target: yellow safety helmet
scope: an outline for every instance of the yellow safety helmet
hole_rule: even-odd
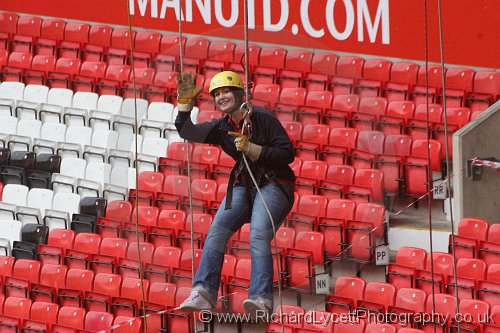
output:
[[[213,92],[217,89],[223,87],[233,87],[241,89],[244,89],[244,84],[240,77],[237,73],[230,71],[222,71],[214,76],[211,80],[209,88],[209,92],[213,97]]]

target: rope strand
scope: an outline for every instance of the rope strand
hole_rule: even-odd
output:
[[[431,166],[430,143],[431,136],[430,135],[429,106],[429,75],[428,71],[429,65],[429,56],[428,33],[428,7],[427,0],[424,0],[424,30],[425,38],[424,36],[425,44],[425,65],[426,105],[426,118],[427,140],[427,191],[430,191],[433,185],[433,180]],[[433,237],[432,214],[432,196],[430,192],[427,196],[428,217],[429,225],[429,240],[430,254],[431,276],[432,303],[433,311],[436,314],[435,286],[434,273],[434,262],[433,260],[434,256]],[[434,333],[436,333],[436,327],[434,324]]]
[[[439,37],[440,53],[441,75],[443,90],[443,107],[444,111],[443,115],[445,139],[446,172],[448,180],[450,176],[450,164],[448,134],[447,109],[446,84],[445,75],[445,65],[443,41],[443,32],[442,17],[441,0],[438,0],[437,4],[438,6]],[[458,286],[457,267],[457,260],[455,250],[455,229],[451,197],[450,184],[448,183],[446,187],[447,192],[450,197],[449,201],[451,229],[451,244],[453,260],[453,275],[455,291],[456,305],[457,312],[459,308]],[[458,333],[460,333],[460,324],[458,321]]]
[[[185,142],[186,155],[187,169],[188,193],[189,206],[190,226],[190,234],[191,256],[191,280],[194,281],[195,277],[194,237],[194,225],[193,206],[193,202],[191,180],[192,182],[191,167],[190,144],[188,140],[184,140]],[[182,10],[181,1],[178,2],[179,16],[178,26],[179,44],[179,65],[180,73],[183,73],[184,69],[184,65],[183,40],[183,36],[182,21],[184,16]],[[194,324],[194,332],[197,332],[197,320],[193,320]]]
[[[144,285],[144,273],[142,267],[143,267],[141,257],[141,250],[139,234],[139,182],[138,161],[137,157],[138,151],[138,114],[136,90],[135,61],[134,55],[135,51],[133,37],[132,22],[130,12],[130,2],[126,0],[127,6],[127,11],[129,34],[130,52],[132,80],[134,97],[134,113],[135,147],[135,174],[136,190],[135,213],[135,235],[137,246],[140,284],[141,290],[141,306],[144,317],[144,333],[148,332],[147,326],[146,313],[146,297]]]

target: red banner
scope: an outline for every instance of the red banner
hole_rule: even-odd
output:
[[[275,44],[336,52],[352,53],[424,61],[426,52],[424,0],[249,0],[249,37],[251,42]],[[497,26],[500,0],[441,0],[443,54],[446,64],[494,68],[500,68],[500,30]],[[0,0],[0,10],[117,25],[128,25],[128,10],[130,10],[132,25],[140,28],[177,33],[179,13],[178,0]],[[182,0],[184,33],[243,40],[243,0]],[[440,41],[437,0],[427,0],[427,22],[429,62],[440,62]]]

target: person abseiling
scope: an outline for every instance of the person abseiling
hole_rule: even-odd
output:
[[[178,73],[178,114],[175,121],[176,128],[182,138],[194,142],[218,145],[237,162],[230,174],[227,193],[220,206],[211,225],[203,247],[202,256],[193,283],[191,294],[180,306],[180,310],[189,311],[212,310],[216,305],[224,257],[228,241],[246,222],[250,222],[251,277],[248,298],[243,304],[245,311],[255,314],[257,310],[268,312],[273,309],[273,262],[271,244],[274,234],[270,218],[251,178],[242,157],[244,153],[274,221],[277,230],[293,206],[294,194],[295,176],[289,165],[294,159],[294,147],[284,128],[276,117],[266,109],[254,107],[250,117],[252,126],[250,135],[240,135],[243,124],[245,109],[240,107],[244,102],[244,84],[239,75],[231,71],[224,71],[215,75],[210,81],[209,92],[213,98],[216,108],[225,114],[222,118],[199,124],[193,124],[190,115],[196,97],[203,89],[195,87],[196,75],[186,72]]]

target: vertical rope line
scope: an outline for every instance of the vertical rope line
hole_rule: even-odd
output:
[[[282,284],[281,273],[283,270],[280,255],[279,257],[276,235],[276,228],[274,219],[258,184],[252,172],[247,159],[244,153],[242,153],[243,160],[262,201],[270,220],[274,235],[273,240],[274,249],[278,260],[278,275],[277,273],[278,281],[278,296],[280,307],[280,320],[283,331],[285,330],[284,322],[281,314],[283,305],[282,298]],[[244,0],[244,22],[245,56],[245,64],[244,69],[246,82],[245,87],[246,102],[248,108],[247,112],[251,114],[252,107],[250,103],[251,97],[250,91],[249,60],[249,45],[248,22],[248,0]],[[272,262],[274,260],[274,256],[271,251]],[[244,131],[245,127],[241,130]]]
[[[144,329],[145,333],[148,333],[145,306],[146,298],[144,284],[144,275],[140,249],[139,226],[139,213],[138,209],[139,205],[138,203],[139,197],[139,177],[137,160],[138,148],[138,112],[137,107],[136,84],[135,68],[134,47],[133,35],[129,1],[125,0],[127,4],[127,13],[129,33],[130,54],[130,58],[134,98],[134,113],[135,147],[135,165],[136,169],[135,171],[136,191],[135,214],[136,221],[135,224],[135,234],[137,246],[139,270],[139,276],[141,288],[141,304],[143,315]]]
[[[190,234],[191,256],[191,277],[193,283],[195,278],[194,249],[194,224],[192,192],[191,181],[192,181],[191,168],[191,161],[189,141],[185,139],[185,147],[186,151],[188,190],[189,209],[190,223]],[[179,15],[178,24],[179,46],[179,67],[181,75],[184,70],[184,66],[183,61],[184,57],[183,46],[183,36],[182,21],[184,16],[182,10],[181,1],[179,0],[178,3]],[[197,322],[194,318],[193,322],[194,324],[194,332],[197,332]],[[194,75],[194,79],[196,80],[196,75]],[[196,82],[193,83],[196,85]]]
[[[436,313],[435,292],[434,267],[433,242],[432,210],[432,194],[431,190],[433,185],[431,180],[433,180],[431,166],[430,143],[429,98],[429,54],[428,31],[428,5],[427,0],[424,0],[424,25],[425,57],[425,64],[426,104],[426,118],[427,140],[427,191],[428,191],[427,198],[429,228],[429,241],[430,253],[431,275],[432,301],[433,313]],[[436,333],[436,325],[434,325],[434,333]]]
[[[453,260],[453,273],[456,303],[456,310],[458,311],[459,307],[458,290],[457,267],[455,248],[455,230],[450,187],[449,180],[450,182],[450,168],[448,146],[449,146],[448,137],[448,133],[447,112],[446,114],[447,105],[445,73],[445,64],[443,40],[443,32],[442,17],[441,0],[438,0],[438,12],[439,32],[440,54],[440,59],[442,72],[441,74],[443,94],[443,106],[444,110],[443,117],[444,123],[446,164],[446,174],[448,182],[446,186],[447,192],[450,197],[450,207],[451,233],[451,244]],[[460,324],[458,321],[458,333],[460,333]]]

